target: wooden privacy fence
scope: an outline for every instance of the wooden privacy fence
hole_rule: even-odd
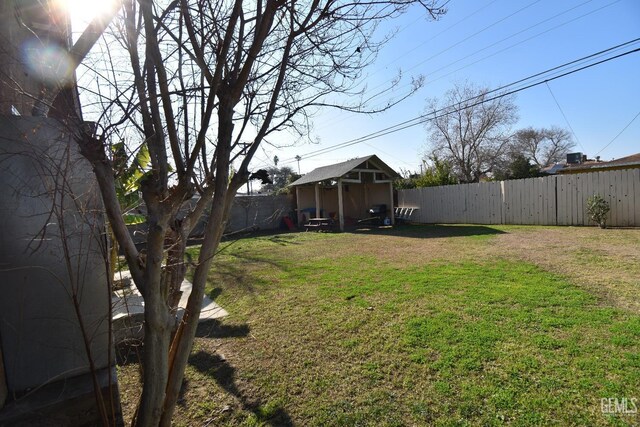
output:
[[[413,222],[428,223],[522,224],[543,225],[594,225],[587,215],[587,199],[594,194],[602,196],[610,205],[611,209],[607,217],[607,224],[611,226],[640,226],[640,169],[621,170],[550,176],[545,177],[506,181],[431,187],[398,191],[398,205],[406,207],[418,207],[412,218]]]

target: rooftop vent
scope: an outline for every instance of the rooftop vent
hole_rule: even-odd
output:
[[[576,153],[568,153],[566,157],[566,163],[569,164],[578,164],[582,163],[583,159],[583,157],[582,153],[578,152]]]

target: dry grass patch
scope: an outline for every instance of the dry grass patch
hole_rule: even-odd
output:
[[[487,249],[492,254],[525,260],[571,279],[577,284],[598,296],[604,303],[629,310],[640,314],[640,229],[609,229],[601,230],[596,228],[576,227],[525,227],[522,231],[513,229],[509,232],[498,236]]]

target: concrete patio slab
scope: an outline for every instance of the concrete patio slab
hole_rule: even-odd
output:
[[[127,280],[131,281],[131,285],[123,288],[114,292],[112,298],[112,316],[114,335],[115,342],[120,342],[127,339],[141,339],[143,332],[142,323],[144,319],[144,301],[141,294],[132,282],[131,276],[129,271],[116,272],[115,280]],[[226,317],[229,313],[212,300],[205,294],[202,303],[202,309],[199,322],[202,322],[214,319],[220,319]],[[182,316],[192,290],[192,283],[185,279],[182,283],[181,288],[182,293],[177,314],[179,320]]]

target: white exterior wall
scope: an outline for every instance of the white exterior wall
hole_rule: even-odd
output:
[[[10,392],[19,392],[89,372],[89,362],[78,317],[82,320],[96,369],[109,367],[109,308],[111,298],[105,262],[107,252],[103,208],[97,184],[90,165],[78,152],[76,143],[71,140],[64,128],[53,119],[29,117],[0,117],[0,262],[3,266],[0,275],[2,294],[0,298],[0,339],[8,388]],[[72,296],[76,294],[80,311],[77,315]]]

